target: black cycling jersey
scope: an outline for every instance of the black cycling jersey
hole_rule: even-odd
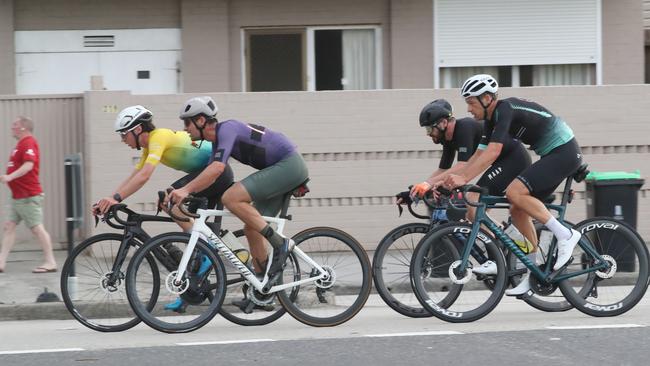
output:
[[[449,169],[452,165],[457,151],[458,153],[458,162],[468,161],[475,152],[483,134],[483,123],[471,118],[456,119],[454,131],[451,141],[442,140],[443,149],[442,156],[439,165],[439,169]]]
[[[487,146],[490,142],[505,143],[512,138],[518,139],[541,156],[548,154],[553,149],[570,141],[574,136],[573,132],[564,121],[542,106],[534,102],[514,97],[498,101],[491,119],[486,122],[484,135],[481,141],[481,145]]]

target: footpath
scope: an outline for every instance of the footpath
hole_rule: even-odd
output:
[[[3,273],[0,273],[0,321],[13,320],[60,319],[72,319],[62,300],[60,288],[60,272],[67,257],[67,250],[54,250],[58,266],[58,271],[49,273],[32,273],[33,269],[42,263],[42,250],[31,250],[29,251],[12,251]],[[37,302],[39,295],[41,300],[56,300],[49,302]],[[48,294],[44,294],[47,290]]]

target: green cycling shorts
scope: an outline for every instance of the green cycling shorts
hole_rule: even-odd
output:
[[[275,164],[254,173],[243,179],[241,182],[251,197],[254,205],[261,215],[266,216],[276,216],[282,208],[283,195],[291,191],[305,181],[308,177],[308,170],[305,162],[299,153],[294,153]]]

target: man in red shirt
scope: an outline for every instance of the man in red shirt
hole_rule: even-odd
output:
[[[44,262],[31,272],[38,273],[56,272],[57,266],[53,253],[50,236],[43,226],[42,210],[43,192],[39,180],[39,146],[33,135],[33,123],[31,119],[24,117],[19,117],[11,124],[12,134],[19,141],[11,154],[5,176],[0,174],[0,183],[6,183],[12,192],[7,221],[4,226],[4,230],[0,255],[0,272],[4,272],[7,258],[15,242],[15,230],[18,223],[23,220],[40,242],[44,255]]]

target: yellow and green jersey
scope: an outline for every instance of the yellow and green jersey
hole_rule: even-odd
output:
[[[212,143],[203,140],[201,144],[192,142],[190,136],[184,131],[175,131],[163,128],[157,128],[149,133],[148,147],[144,148],[140,160],[136,166],[136,169],[141,169],[144,165],[148,163],[154,166],[161,162],[168,167],[188,173],[195,172],[203,169],[207,165],[211,155]]]

